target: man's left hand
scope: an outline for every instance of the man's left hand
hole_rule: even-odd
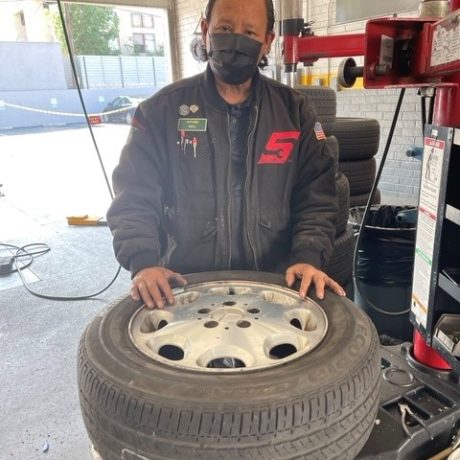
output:
[[[301,279],[301,283],[299,291],[300,298],[305,298],[307,294],[309,287],[313,283],[315,287],[316,295],[319,299],[324,299],[324,291],[326,286],[338,295],[345,296],[346,294],[342,287],[335,281],[322,271],[309,264],[300,263],[292,266],[287,269],[285,278],[288,287],[291,287],[297,279]]]

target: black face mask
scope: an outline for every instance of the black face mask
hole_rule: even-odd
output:
[[[209,62],[213,73],[227,84],[238,85],[243,83],[250,79],[257,71],[257,66],[262,45],[263,44],[244,35],[231,33],[210,34],[210,49],[208,53]]]

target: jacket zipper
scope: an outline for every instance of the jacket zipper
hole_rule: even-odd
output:
[[[232,160],[232,150],[231,127],[231,117],[229,113],[227,113],[227,130],[229,145],[228,173],[227,180],[228,204],[227,210],[228,228],[228,242],[229,248],[228,263],[228,269],[231,269],[232,247],[232,222],[231,218],[232,200],[231,178]]]
[[[253,164],[249,161],[251,152],[251,145],[253,137],[258,120],[258,116],[259,112],[258,110],[258,106],[254,106],[255,118],[250,131],[248,135],[247,152],[247,157],[246,161],[247,167],[247,171],[244,189],[244,194],[246,202],[246,217],[247,221],[246,228],[247,236],[249,244],[253,253],[255,266],[256,270],[259,271],[256,252],[254,243],[251,237],[251,234],[249,230],[249,226],[250,218],[248,202],[248,196],[247,191],[249,178],[252,173],[252,168]]]

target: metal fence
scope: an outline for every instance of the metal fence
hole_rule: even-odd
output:
[[[76,56],[76,64],[79,82],[82,88],[108,88],[141,87],[160,87],[168,84],[170,80],[168,66],[166,57],[152,56]],[[73,87],[70,65],[66,62],[65,67],[67,79],[69,87]]]

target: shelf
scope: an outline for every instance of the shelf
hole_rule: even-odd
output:
[[[460,210],[455,207],[451,205],[447,204],[446,207],[445,215],[446,219],[458,225],[460,225]]]
[[[440,288],[452,297],[458,302],[460,302],[460,287],[457,286],[444,275],[445,274],[440,273],[439,276],[438,284]]]

